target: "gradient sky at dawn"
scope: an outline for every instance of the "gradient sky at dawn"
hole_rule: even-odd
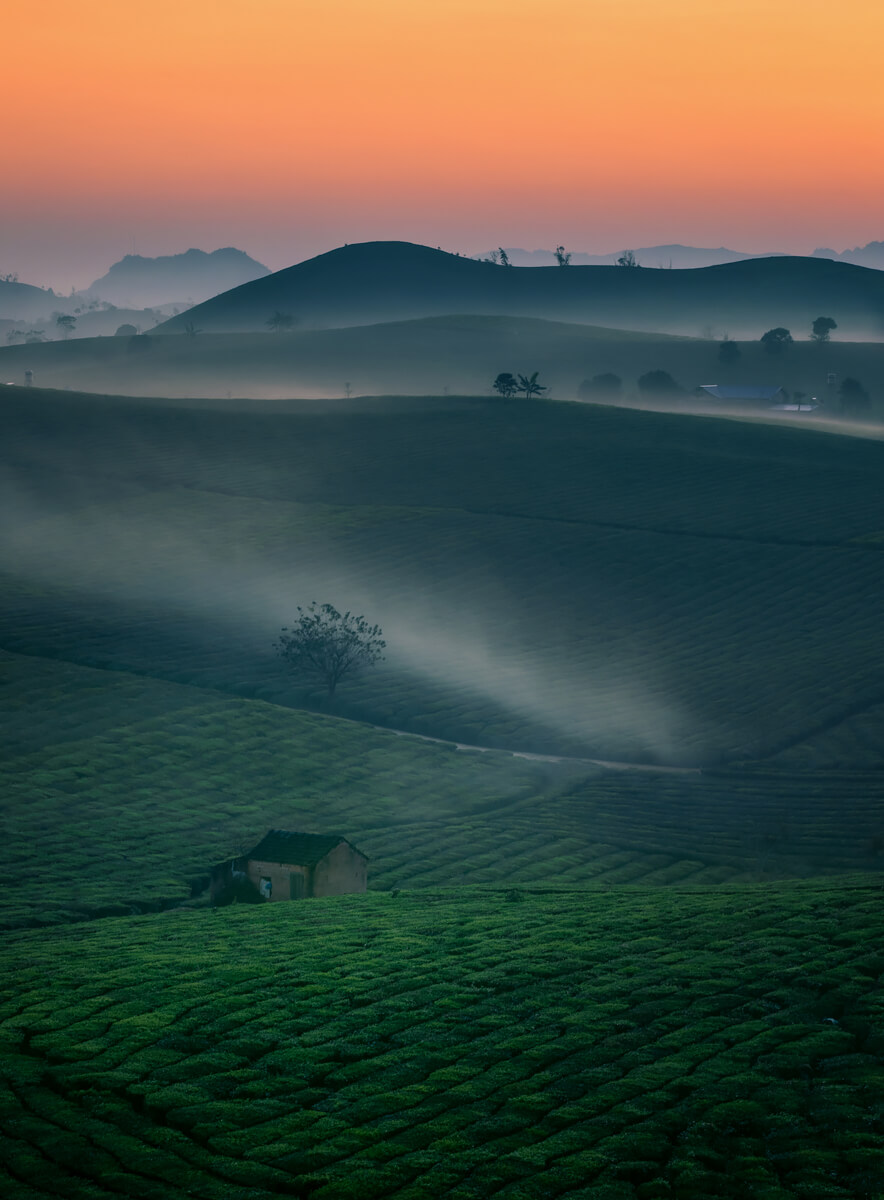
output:
[[[840,249],[884,237],[884,87],[879,60],[884,39],[883,0],[665,0],[187,0],[158,0],[137,10],[116,0],[46,1],[34,12],[18,4],[4,15],[3,186],[0,190],[0,272],[65,290],[86,285],[126,252],[157,254],[236,244],[275,269],[348,241],[398,237],[473,253],[498,244],[603,251],[668,241],[805,253],[822,244]]]

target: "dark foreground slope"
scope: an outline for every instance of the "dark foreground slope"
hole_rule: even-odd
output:
[[[837,383],[848,375],[860,380],[873,399],[870,416],[880,415],[884,401],[884,343],[836,341],[822,348],[806,341],[775,357],[765,353],[758,340],[742,343],[739,362],[725,367],[718,360],[718,343],[705,339],[639,333],[528,318],[467,315],[428,318],[374,325],[276,335],[269,332],[96,338],[0,348],[0,382],[22,383],[29,369],[40,386],[143,396],[286,398],[294,396],[342,397],[348,389],[354,394],[489,394],[498,372],[539,373],[540,381],[556,399],[575,399],[580,383],[602,373],[616,373],[623,383],[622,395],[627,403],[640,401],[637,380],[648,371],[666,370],[685,391],[661,400],[677,406],[691,403],[689,393],[700,384],[773,384],[817,398],[838,415]]]
[[[556,1200],[723,1200],[878,1200],[884,1167],[881,891],[816,885],[675,893],[640,889],[576,894],[465,890],[342,897],[334,900],[98,922],[61,931],[12,936],[4,944],[0,1006],[3,1193],[10,1200],[32,1200],[49,1195],[96,1200],[121,1196],[261,1200],[280,1195],[329,1200]]]
[[[4,502],[0,645],[11,650],[130,670],[288,704],[324,706],[322,693],[285,674],[271,647],[299,605],[315,600],[364,613],[382,625],[388,644],[386,663],[340,690],[330,711],[459,741],[552,753],[687,766],[795,753],[804,762],[881,766],[883,746],[873,716],[882,696],[882,444],[784,428],[564,404],[437,399],[290,405],[288,412],[212,411],[4,388]]]
[[[226,292],[163,324],[163,331],[182,332],[188,324],[212,332],[262,330],[277,311],[287,313],[309,328],[334,327],[456,313],[528,316],[622,328],[695,335],[710,327],[737,336],[759,337],[771,325],[809,331],[815,316],[832,315],[846,335],[878,338],[884,329],[884,276],[878,271],[820,259],[792,257],[757,259],[686,271],[600,267],[507,268],[404,242],[375,242],[347,246]]]

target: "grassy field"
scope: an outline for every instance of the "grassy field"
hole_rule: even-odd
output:
[[[327,404],[156,403],[3,388],[0,560],[0,801],[5,871],[0,913],[0,1186],[11,1199],[124,1197],[258,1200],[275,1194],[331,1200],[555,1200],[785,1200],[883,1200],[881,873],[884,863],[881,592],[884,504],[881,441],[770,425],[552,403],[404,397]],[[287,905],[210,909],[205,890],[209,865],[251,846],[270,826],[345,835],[370,856],[369,894]],[[328,700],[282,670],[271,641],[312,598],[364,612],[384,627],[388,660]],[[521,757],[506,749],[576,756],[567,762]],[[617,771],[586,760],[597,756],[642,765]]]
[[[572,893],[512,889],[402,892],[296,904],[131,918],[7,937],[0,993],[4,1195],[16,1200],[42,1196],[259,1199],[278,1194],[328,1200],[479,1200],[724,1198],[739,1200],[879,1200],[884,1171],[881,889],[840,884],[686,891],[634,889]]]
[[[879,481],[884,449],[879,442],[745,423],[547,403],[405,401],[273,414],[144,406],[31,391],[7,398],[6,483],[9,510],[19,515],[3,534],[0,644],[9,650],[128,670],[286,704],[305,705],[453,740],[549,753],[690,765],[752,760],[813,742],[882,703],[881,586],[884,507]],[[361,611],[383,626],[389,646],[384,666],[343,689],[332,706],[284,674],[271,643],[298,605],[314,599]],[[854,745],[853,765],[880,767],[883,738],[872,730]]]
[[[821,876],[855,871],[879,874],[884,866],[884,825],[877,773],[758,770],[681,773],[607,770],[580,762],[547,763],[500,753],[479,754],[259,701],[219,696],[215,691],[4,653],[0,657],[0,787],[6,887],[0,909],[0,928],[27,927],[206,902],[209,866],[248,848],[270,827],[341,832],[371,857],[370,888],[462,886],[479,884],[582,887],[588,884],[703,885]]]
[[[540,380],[558,400],[575,399],[580,382],[610,371],[622,378],[626,399],[636,400],[638,378],[650,370],[667,370],[687,392],[704,383],[775,384],[814,395],[837,412],[836,388],[827,386],[828,373],[859,378],[871,394],[877,418],[884,412],[884,346],[879,342],[834,341],[822,348],[807,340],[810,330],[792,329],[797,342],[777,357],[764,352],[758,339],[739,343],[743,355],[737,364],[725,368],[718,362],[718,340],[696,328],[688,338],[516,317],[447,316],[331,330],[306,330],[289,334],[205,333],[193,338],[169,333],[132,338],[104,337],[0,348],[0,382],[22,383],[27,369],[41,386],[145,396],[236,397],[344,396],[347,382],[354,394],[438,394],[444,392],[488,395],[499,371],[540,372]]]

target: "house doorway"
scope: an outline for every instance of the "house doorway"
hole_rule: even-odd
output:
[[[290,899],[299,899],[304,898],[305,892],[305,880],[303,874],[292,872],[289,877],[290,885]]]

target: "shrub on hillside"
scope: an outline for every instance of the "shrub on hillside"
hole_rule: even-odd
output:
[[[680,393],[682,389],[670,374],[663,370],[653,370],[642,375],[638,380],[638,386],[641,393],[660,395],[671,395]]]
[[[585,401],[596,400],[607,400],[620,395],[622,391],[622,380],[615,374],[609,372],[596,375],[589,379],[583,380],[579,385],[577,391],[578,398]]]

